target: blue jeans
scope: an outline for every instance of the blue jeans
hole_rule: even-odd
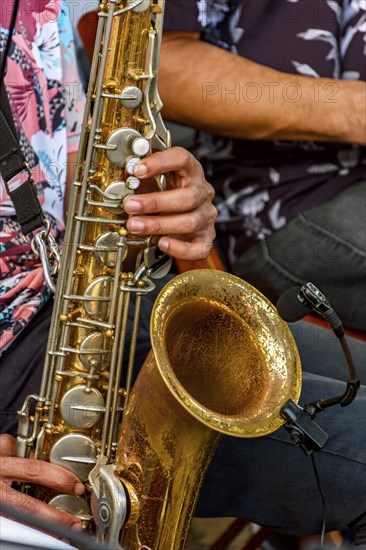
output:
[[[293,444],[285,428],[281,428],[269,436],[252,439],[240,439],[232,437],[223,437],[210,466],[202,490],[196,514],[204,517],[227,516],[242,517],[253,522],[290,535],[307,535],[320,533],[322,525],[322,511],[321,500],[310,458]],[[365,531],[366,497],[366,342],[350,338],[349,343],[361,380],[361,387],[355,401],[347,407],[334,406],[318,414],[316,421],[330,437],[324,447],[315,457],[326,505],[326,531],[346,529],[353,521],[357,524],[356,531],[361,538],[360,523]],[[303,321],[290,325],[301,357],[303,380],[300,406],[321,398],[333,397],[344,393],[347,369],[339,341],[330,331]]]
[[[232,272],[256,287],[271,300],[275,301],[286,289],[311,281],[322,290],[345,325],[350,328],[366,331],[366,180],[349,188],[330,201],[297,217],[285,227],[246,251],[232,266]]]

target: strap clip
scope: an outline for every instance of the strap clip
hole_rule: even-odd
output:
[[[45,285],[54,293],[56,288],[55,284],[55,280],[58,272],[61,259],[61,255],[57,244],[53,236],[50,231],[51,226],[50,221],[45,219],[45,229],[35,234],[31,241],[31,246],[34,253],[40,258],[44,273]]]

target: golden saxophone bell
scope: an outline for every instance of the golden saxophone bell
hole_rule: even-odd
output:
[[[249,284],[230,274],[214,270],[195,270],[178,275],[165,286],[156,300],[151,319],[151,339],[153,348],[136,381],[122,427],[116,460],[118,475],[128,489],[132,488],[130,521],[123,530],[122,547],[131,550],[176,550],[183,549],[191,519],[206,470],[222,433],[233,436],[249,438],[269,434],[285,423],[280,410],[290,400],[298,401],[301,387],[301,371],[299,355],[292,334],[271,303]]]
[[[288,400],[298,401],[301,388],[301,365],[296,345],[287,324],[280,318],[276,309],[259,291],[241,279],[230,274],[214,270],[196,270],[179,275],[164,288],[157,300],[152,314],[151,329],[152,345],[160,372],[170,391],[187,410],[207,426],[224,434],[241,437],[255,437],[270,434],[286,422],[279,412]]]
[[[259,292],[249,284],[233,275],[213,270],[196,270],[180,275],[165,287],[156,302],[152,317],[151,330],[152,345],[160,372],[170,391],[191,414],[209,427],[226,434],[241,437],[255,437],[269,434],[284,424],[285,420],[280,414],[283,405],[290,399],[297,401],[301,391],[301,370],[299,354],[288,326],[279,316],[275,307]]]

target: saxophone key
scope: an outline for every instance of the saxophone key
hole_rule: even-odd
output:
[[[63,420],[69,425],[78,428],[89,428],[97,424],[102,417],[102,414],[105,410],[105,401],[99,391],[94,386],[88,389],[87,385],[79,385],[71,388],[63,395],[60,405],[60,410]]]
[[[102,276],[95,279],[89,284],[85,292],[84,307],[87,314],[94,319],[101,321],[106,321],[109,315],[111,298],[111,291],[114,282],[114,278],[109,276]]]
[[[132,128],[119,128],[110,134],[105,145],[102,147],[106,149],[106,155],[110,162],[119,167],[124,167],[128,158],[132,155],[144,156],[150,152],[150,142],[142,136],[138,131]]]
[[[130,155],[126,160],[125,164],[125,168],[128,174],[133,175],[134,173],[136,164],[142,159],[139,157],[134,156]]]
[[[150,144],[148,140],[144,138],[140,137],[135,139],[134,140],[131,145],[131,149],[133,153],[140,157],[146,156],[149,153],[150,149]]]
[[[109,268],[115,268],[117,259],[118,246],[122,247],[122,251],[121,260],[122,261],[126,258],[128,251],[126,243],[122,242],[121,244],[121,236],[116,232],[107,232],[99,237],[96,242],[96,248],[95,255],[102,265]]]
[[[122,90],[121,99],[122,105],[128,109],[132,109],[138,107],[141,103],[143,98],[143,94],[139,88],[135,86],[127,86]]]
[[[114,214],[119,214],[124,212],[123,203],[124,199],[133,194],[133,190],[127,184],[127,182],[121,181],[113,181],[106,189],[105,193],[109,200],[115,201],[115,203],[113,204],[104,205],[106,209],[110,212]]]
[[[76,215],[74,218],[77,221],[88,223],[96,223],[94,224],[101,223],[110,224],[111,220],[110,218],[103,218],[83,216]],[[119,220],[114,220],[113,219],[114,223],[125,224],[126,219],[123,219]],[[79,248],[82,249],[86,250],[90,250],[91,248],[86,245],[80,245]]]
[[[118,93],[118,84],[116,80],[114,79],[109,79],[103,84],[102,89],[108,94],[114,94]],[[102,95],[103,97],[103,92]]]
[[[90,472],[96,463],[97,451],[97,447],[92,438],[83,434],[73,433],[69,433],[56,441],[50,452],[50,462],[56,465],[63,467],[76,474],[81,481],[86,481]]]
[[[92,519],[90,508],[86,500],[79,496],[69,495],[60,494],[52,498],[48,503],[50,505],[62,511],[70,513],[74,515],[80,519],[84,523],[89,523]]]
[[[135,176],[131,176],[127,178],[126,183],[128,189],[133,190],[131,191],[137,190],[140,185],[141,181],[136,177]]]

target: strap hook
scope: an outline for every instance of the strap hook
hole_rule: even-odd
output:
[[[49,220],[45,220],[45,229],[35,234],[31,241],[31,246],[34,253],[40,258],[44,273],[45,285],[55,294],[55,279],[58,272],[61,258],[60,252],[57,244],[53,236],[50,231],[51,225]]]

